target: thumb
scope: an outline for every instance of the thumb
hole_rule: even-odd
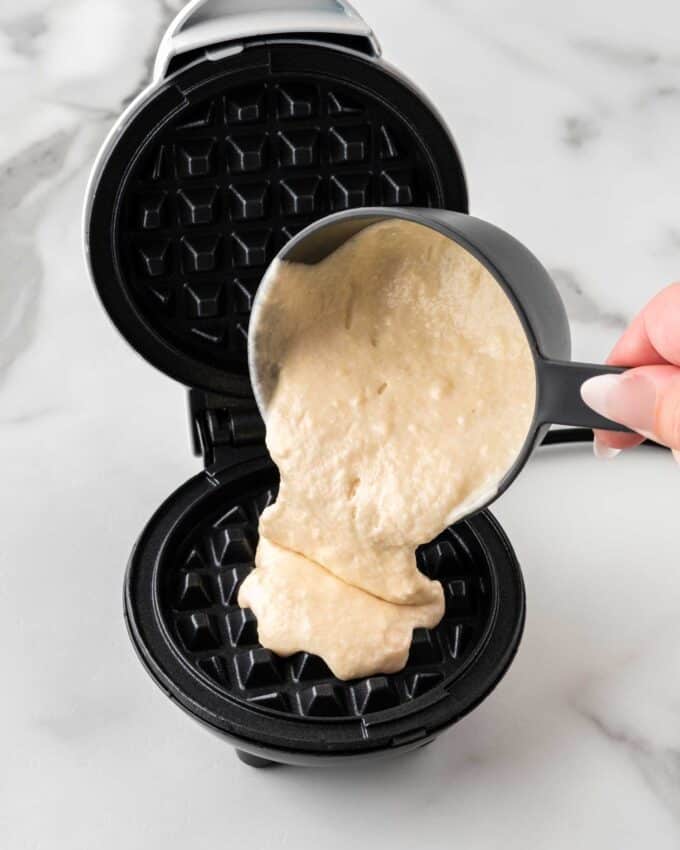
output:
[[[668,365],[636,367],[618,375],[601,375],[587,380],[581,387],[582,399],[596,412],[676,451],[676,458],[680,457],[680,367]]]

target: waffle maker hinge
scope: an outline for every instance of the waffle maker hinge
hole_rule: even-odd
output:
[[[190,424],[194,454],[203,458],[206,467],[221,468],[249,460],[267,454],[264,443],[265,429],[264,423],[253,400],[242,398],[238,399],[190,388],[188,397]]]

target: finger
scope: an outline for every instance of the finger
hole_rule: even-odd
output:
[[[593,446],[595,455],[599,458],[609,459],[615,457],[623,450],[632,448],[642,443],[645,439],[637,434],[598,430],[594,431],[594,441]]]
[[[634,320],[613,349],[607,361],[611,365],[630,366],[652,365],[669,363],[680,366],[680,283],[675,283],[658,293]]]
[[[680,335],[677,330],[680,326],[680,283],[675,283],[658,293],[634,320],[615,346],[607,360],[609,364],[623,366],[661,365],[669,363],[680,364]],[[605,458],[616,456],[621,450],[631,448],[643,441],[638,435],[599,430],[595,430],[594,449],[597,456]]]
[[[628,427],[645,437],[649,437],[675,450],[680,450],[680,368],[668,364],[638,367],[620,375],[601,375],[585,382],[581,389],[583,400],[596,412]]]
[[[680,367],[680,282],[668,287],[657,295],[649,304],[643,314],[647,335],[654,349],[668,362]]]
[[[644,310],[635,318],[615,345],[606,362],[611,365],[631,367],[636,366],[662,364],[666,362],[653,345],[647,333]]]

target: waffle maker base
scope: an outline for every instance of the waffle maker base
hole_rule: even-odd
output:
[[[418,551],[419,566],[428,576],[443,582],[447,611],[436,630],[415,630],[407,666],[397,674],[344,681],[336,680],[321,659],[303,652],[283,659],[258,645],[256,623],[252,613],[237,606],[238,587],[253,566],[259,514],[276,496],[279,476],[270,459],[264,455],[222,470],[207,469],[186,483],[161,506],[142,534],[132,554],[125,582],[125,617],[139,657],[160,687],[190,715],[236,746],[242,760],[259,767],[274,762],[305,765],[388,755],[421,747],[476,706],[497,684],[514,656],[523,629],[525,600],[521,574],[510,544],[493,516],[485,511],[448,529]]]

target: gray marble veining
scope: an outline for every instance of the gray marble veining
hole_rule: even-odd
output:
[[[42,211],[39,201],[27,202],[26,199],[36,184],[53,179],[63,166],[74,133],[59,130],[44,139],[34,143],[3,163],[0,169],[0,255],[3,260],[3,271],[0,277],[0,374],[32,343],[35,332],[35,322],[44,272],[42,260],[35,246],[36,232]]]

